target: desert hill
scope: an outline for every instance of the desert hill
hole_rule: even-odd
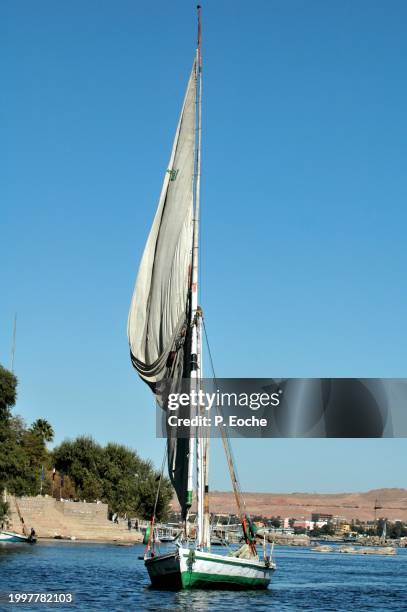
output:
[[[399,488],[382,488],[365,492],[324,494],[316,493],[259,493],[251,492],[243,494],[250,515],[259,515],[267,517],[275,516],[311,519],[311,513],[315,512],[326,513],[342,516],[349,520],[358,518],[363,521],[375,519],[375,504],[377,517],[385,517],[392,521],[398,519],[407,522],[407,489]],[[222,513],[232,513],[236,512],[233,492],[211,491],[210,496],[210,506],[211,512]],[[178,503],[174,500],[172,505],[174,510],[178,510]]]

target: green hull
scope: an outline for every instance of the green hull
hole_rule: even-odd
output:
[[[184,589],[195,588],[212,588],[240,590],[255,589],[265,589],[268,587],[270,580],[266,579],[247,578],[242,576],[238,577],[218,574],[213,574],[193,571],[191,572],[184,572],[181,574],[182,586]]]

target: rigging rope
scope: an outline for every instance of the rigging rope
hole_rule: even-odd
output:
[[[159,496],[165,465],[167,454],[168,447],[166,443],[163,459],[160,472],[156,495],[155,500],[154,507],[150,523],[150,531],[148,535],[148,540],[146,545],[145,554],[147,553],[151,546],[151,540],[153,540],[153,547],[154,545],[154,528],[156,511],[158,503]]]
[[[240,484],[238,478],[229,437],[227,432],[223,427],[219,427],[230,473],[232,484],[241,522],[246,543],[249,544],[254,554],[256,552],[254,528],[247,510],[244,498],[242,494]],[[204,318],[202,316],[202,321],[211,369],[213,378],[217,387],[217,381],[212,354]],[[216,404],[217,413],[220,414],[219,408]]]

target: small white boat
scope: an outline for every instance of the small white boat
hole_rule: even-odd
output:
[[[162,543],[167,543],[176,541],[177,538],[179,534],[179,530],[175,530],[171,527],[160,527],[155,530],[155,534],[158,541]]]
[[[6,529],[3,529],[4,525],[10,526],[7,520],[2,523],[0,531],[0,543],[27,543],[32,544],[36,542],[36,534],[34,529],[32,527],[30,533],[28,533],[16,498],[14,498],[14,502],[21,524],[22,533],[20,533]],[[3,497],[3,501],[7,503],[7,491],[5,488],[2,495]]]
[[[28,536],[14,532],[10,531],[0,530],[0,543],[10,543],[8,542],[15,543],[27,543],[32,544],[36,542],[36,537]]]
[[[173,542],[176,538],[175,536],[169,535],[162,535],[164,536],[160,536],[160,540],[162,543]]]

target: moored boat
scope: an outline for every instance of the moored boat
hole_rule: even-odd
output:
[[[0,543],[27,543],[32,544],[36,542],[36,537],[31,535],[26,535],[17,533],[12,531],[0,530]]]
[[[342,546],[338,549],[338,552],[347,554],[368,555],[397,555],[397,549],[391,546],[381,547],[376,547],[372,546],[366,547]]]
[[[160,536],[160,542],[164,543],[173,542],[174,542],[176,538],[175,536],[167,535],[163,535],[165,536]]]
[[[180,546],[176,551],[162,555],[147,557],[145,563],[153,586],[160,588],[178,589],[199,588],[249,589],[264,589],[269,585],[275,566],[259,559],[242,559],[238,557],[221,555]]]
[[[20,510],[19,505],[16,498],[14,498],[14,502],[21,524],[22,533],[19,533],[6,528],[11,526],[6,516],[1,526],[0,533],[0,543],[26,543],[33,544],[37,540],[35,531],[32,527],[29,534],[25,524],[24,519]],[[7,504],[8,500],[7,490],[5,488],[2,495],[4,503]]]

